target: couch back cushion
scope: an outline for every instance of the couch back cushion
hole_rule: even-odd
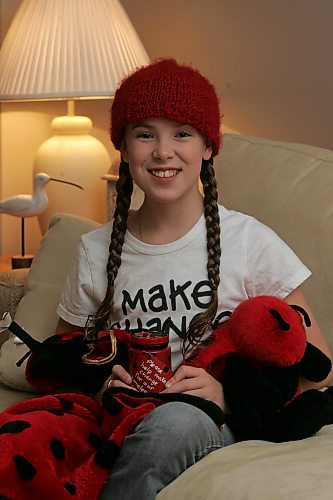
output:
[[[317,318],[333,353],[333,198],[332,194],[333,184],[333,151],[312,146],[274,141],[239,135],[225,134],[224,143],[215,165],[221,202],[230,208],[253,215],[276,231],[289,245],[312,271],[313,275],[303,286],[303,290]]]

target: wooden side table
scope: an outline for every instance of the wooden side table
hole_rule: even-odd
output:
[[[11,260],[11,256],[9,256],[3,255],[5,256],[0,256],[0,271],[7,271],[12,269]]]
[[[18,256],[11,256],[3,255],[5,256],[0,256],[0,271],[8,271],[14,268],[16,269],[21,268],[29,268],[31,264],[33,257],[33,256],[29,254],[24,257]]]

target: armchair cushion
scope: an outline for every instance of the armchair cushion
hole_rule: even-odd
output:
[[[97,227],[98,223],[75,216],[64,214],[57,214],[52,218],[48,231],[43,238],[34,258],[25,286],[25,293],[18,306],[14,320],[36,339],[42,340],[54,334],[58,320],[56,309],[67,273],[77,245],[81,235]],[[8,386],[19,390],[28,391],[33,390],[24,377],[25,368],[25,362],[18,368],[15,363],[27,352],[27,347],[22,344],[16,344],[12,335],[2,346],[0,353],[0,382]]]
[[[7,312],[13,317],[17,308],[18,304],[22,297],[24,293],[24,285],[26,278],[28,269],[14,269],[16,270],[2,271],[0,274],[0,304],[1,310],[0,317],[5,312]],[[0,333],[0,346],[9,336],[8,330]]]

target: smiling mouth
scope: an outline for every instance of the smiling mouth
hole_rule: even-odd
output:
[[[167,170],[151,170],[149,171],[153,176],[161,178],[170,178],[176,176],[179,172],[179,170],[174,169],[171,169]]]

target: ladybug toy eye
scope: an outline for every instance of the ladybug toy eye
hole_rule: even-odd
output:
[[[291,330],[290,329],[290,324],[285,321],[282,316],[278,311],[274,309],[270,309],[269,311],[272,316],[277,319],[279,326],[280,330],[287,331]]]

